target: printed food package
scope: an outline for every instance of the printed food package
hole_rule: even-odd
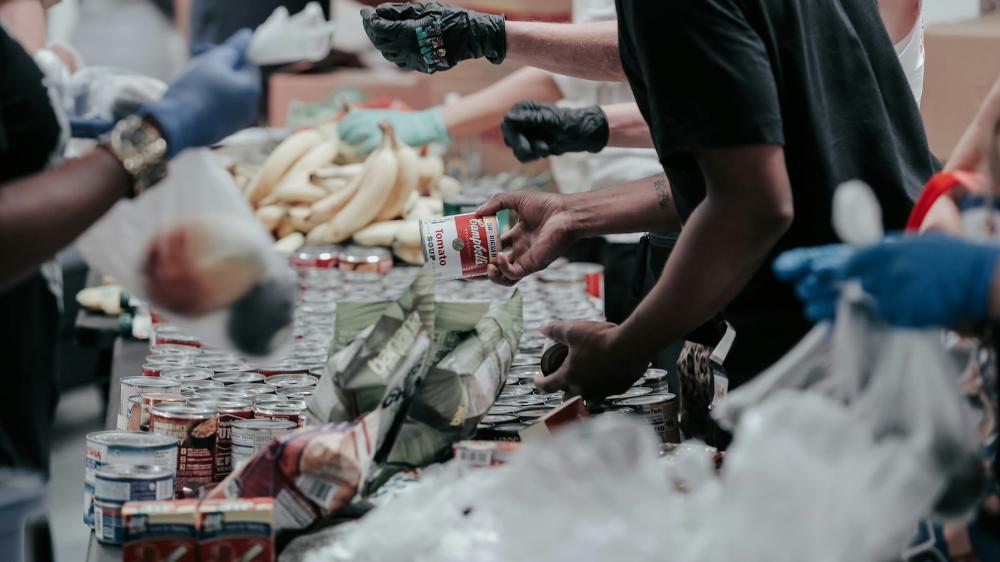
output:
[[[274,497],[274,528],[305,528],[322,516],[336,512],[352,501],[370,474],[376,459],[390,447],[420,377],[428,367],[431,345],[430,327],[433,315],[433,299],[418,291],[403,296],[395,310],[397,318],[384,317],[374,329],[342,352],[342,367],[365,383],[363,398],[371,408],[360,419],[352,416],[343,421],[308,428],[280,437],[237,470],[212,491],[210,498]],[[310,408],[315,409],[315,400],[310,400]]]
[[[170,561],[175,562],[197,562],[198,500],[174,500],[164,501],[130,502],[125,504],[122,510],[125,533],[125,541],[122,552],[122,562]]]
[[[198,552],[200,562],[228,562],[232,561],[263,562],[274,560],[273,503],[272,498],[250,498],[238,500],[227,500],[205,499],[199,506]]]

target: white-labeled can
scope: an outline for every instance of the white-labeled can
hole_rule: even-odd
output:
[[[129,399],[133,396],[154,392],[163,393],[179,393],[181,385],[179,381],[161,377],[134,376],[121,379],[120,388],[120,399],[118,407],[116,429],[123,431],[127,429],[128,421],[126,416],[129,406]]]
[[[177,464],[178,442],[176,438],[157,434],[114,431],[102,431],[88,434],[86,440],[84,522],[89,526],[93,526],[93,504],[97,470],[108,465],[157,465],[173,472]]]
[[[232,456],[233,468],[237,469],[259,452],[275,439],[296,429],[298,424],[294,421],[278,419],[270,420],[266,419],[234,420],[231,427],[232,439]]]
[[[676,395],[667,393],[660,394],[650,394],[619,400],[613,403],[616,407],[633,408],[638,413],[644,416],[648,423],[652,426],[663,443],[680,443],[681,439],[678,419],[679,409]]]
[[[174,498],[175,486],[174,470],[154,465],[108,465],[97,470],[95,476],[95,501],[100,502],[122,504],[133,501],[149,501],[170,499]]]
[[[475,213],[420,220],[420,230],[424,257],[438,280],[465,279],[481,278],[486,276],[488,264],[495,263],[501,248],[501,228],[496,216],[478,216]]]

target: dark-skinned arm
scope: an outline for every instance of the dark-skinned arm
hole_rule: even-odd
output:
[[[97,149],[80,158],[67,161],[49,170],[22,178],[0,186],[0,290],[10,286],[74,240],[131,190],[132,179],[115,156],[103,149]]]
[[[706,180],[706,198],[693,213],[656,286],[628,320],[620,327],[620,345],[630,346],[645,357],[652,357],[664,344],[682,337],[723,309],[742,289],[764,263],[765,258],[790,226],[794,215],[791,189],[782,146],[756,146],[707,151],[699,157],[699,164]]]

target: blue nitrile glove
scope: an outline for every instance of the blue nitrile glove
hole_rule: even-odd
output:
[[[75,117],[71,116],[69,119],[71,134],[72,138],[83,139],[95,139],[112,130],[115,126],[115,122],[109,119],[97,118],[89,118]]]
[[[245,59],[252,34],[248,28],[235,34],[223,44],[193,58],[179,77],[170,86],[161,100],[142,109],[139,114],[153,118],[160,127],[168,144],[170,158],[187,148],[209,146],[255,121],[261,92],[261,78],[259,68]]]
[[[969,242],[939,234],[888,240],[857,252],[846,264],[843,274],[848,278],[859,278],[864,290],[874,299],[877,311],[890,324],[903,327],[951,327],[963,322],[986,319],[989,313],[989,300],[995,271],[1000,255],[1000,247]]]
[[[425,110],[408,112],[392,110],[356,109],[349,112],[340,122],[338,132],[342,140],[354,146],[361,155],[368,154],[376,148],[381,140],[382,134],[379,124],[389,122],[393,127],[398,138],[407,144],[415,147],[434,142],[449,143],[451,139],[443,119],[441,106]]]
[[[777,277],[782,280],[795,283],[796,293],[805,304],[805,312],[807,317],[816,322],[831,320],[835,317],[837,305],[839,299],[844,267],[855,251],[852,247],[840,244],[808,248],[800,248],[784,252],[774,261],[773,268]]]

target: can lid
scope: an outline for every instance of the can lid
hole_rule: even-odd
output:
[[[212,380],[225,384],[250,383],[263,381],[266,377],[260,373],[247,371],[228,371],[224,372],[213,374]]]
[[[167,403],[155,405],[151,409],[151,413],[155,415],[170,417],[178,417],[202,419],[208,419],[214,417],[217,413],[216,409],[202,405],[196,405],[188,403]]]
[[[115,480],[122,479],[160,479],[174,476],[174,471],[157,465],[142,465],[110,464],[97,469],[96,476],[99,479],[111,479]]]
[[[647,383],[658,383],[662,381],[667,379],[668,375],[668,371],[661,369],[648,369],[644,375]]]
[[[605,400],[605,402],[610,403],[630,398],[638,397],[652,394],[652,389],[643,387],[631,387],[626,392],[616,395],[608,396]]]
[[[518,418],[514,415],[510,414],[486,414],[480,421],[480,423],[492,425],[517,422]]]
[[[173,380],[179,382],[186,382],[194,380],[206,380],[211,379],[214,373],[210,370],[194,367],[179,367],[177,368],[165,369],[160,372],[160,378]]]
[[[308,374],[284,374],[282,375],[276,375],[266,378],[263,382],[271,386],[276,387],[301,386],[315,386],[318,382],[318,378]]]
[[[143,388],[175,388],[179,386],[179,381],[167,378],[159,377],[137,376],[123,377],[120,382],[126,385]]]
[[[226,389],[243,390],[252,392],[256,394],[268,394],[274,392],[274,387],[261,382],[253,382],[251,383],[238,383],[227,386]]]
[[[290,400],[283,402],[277,402],[263,403],[258,405],[257,409],[259,412],[276,414],[285,413],[301,413],[305,411],[307,407],[305,401],[301,400]]]
[[[177,439],[173,437],[154,433],[136,432],[129,432],[112,430],[89,433],[86,438],[88,442],[100,445],[111,446],[122,448],[127,448],[142,449],[171,446],[177,446]]]
[[[520,408],[513,406],[494,405],[489,409],[488,414],[499,415],[507,415],[516,413]]]
[[[614,404],[620,406],[640,406],[669,403],[676,400],[676,396],[672,394],[649,394],[647,395],[634,397],[616,401]]]
[[[215,409],[217,412],[224,413],[247,411],[251,410],[251,402],[248,400],[239,400],[222,398],[204,397],[190,399],[188,403],[194,406],[201,406]]]
[[[499,432],[512,433],[516,433],[526,429],[528,425],[521,423],[507,423],[509,424],[496,425],[492,427],[493,430]]]
[[[498,405],[502,405],[523,407],[543,404],[546,402],[546,398],[538,395],[524,395],[526,396],[512,397],[502,397],[497,399],[495,403]]]
[[[292,386],[286,386],[276,387],[276,393],[280,395],[291,396],[307,396],[313,394],[316,388],[314,385],[296,385]]]

